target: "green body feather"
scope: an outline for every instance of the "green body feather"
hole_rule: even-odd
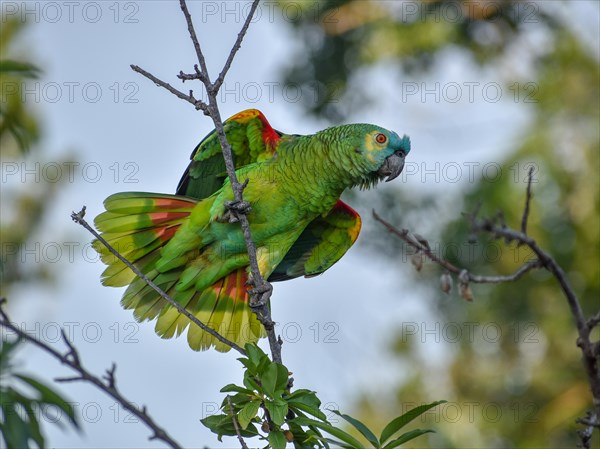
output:
[[[262,275],[272,281],[319,274],[331,267],[353,245],[360,229],[360,216],[338,199],[344,190],[354,186],[369,187],[382,178],[380,169],[391,155],[410,151],[408,139],[374,125],[346,125],[325,130],[311,136],[286,135],[272,129],[260,111],[248,110],[238,114],[225,122],[226,135],[232,147],[239,180],[249,180],[243,196],[253,206],[248,217]],[[122,193],[111,196],[105,202],[106,212],[96,217],[96,224],[106,239],[173,298],[207,324],[240,345],[259,338],[265,333],[247,303],[248,257],[241,227],[236,223],[229,223],[226,202],[234,199],[216,133],[212,132],[194,149],[191,162],[178,187],[177,195]],[[133,310],[138,320],[157,319],[156,332],[166,338],[181,334],[190,321],[162,299],[96,241],[95,246],[108,266],[102,281],[111,286],[129,285],[122,299],[123,306]],[[188,332],[188,343],[196,350],[214,346],[221,351],[229,348],[193,325]]]

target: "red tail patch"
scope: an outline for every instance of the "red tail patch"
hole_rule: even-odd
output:
[[[153,212],[148,214],[153,224],[156,225],[175,220],[178,220],[189,216],[190,212],[166,212],[160,211],[162,212]]]
[[[241,268],[231,273],[220,280],[212,286],[217,297],[222,296],[228,297],[247,302],[248,300],[248,293],[247,289],[248,275],[245,269]]]

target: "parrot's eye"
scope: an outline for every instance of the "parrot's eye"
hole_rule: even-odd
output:
[[[387,142],[387,136],[381,133],[380,133],[375,136],[376,143],[383,144]]]

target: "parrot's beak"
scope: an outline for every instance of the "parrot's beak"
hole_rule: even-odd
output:
[[[403,151],[399,150],[386,158],[383,164],[379,169],[377,173],[381,176],[387,176],[386,183],[394,179],[399,176],[402,171],[404,167],[405,161],[405,154]]]

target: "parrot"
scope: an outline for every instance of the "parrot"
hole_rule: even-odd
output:
[[[311,135],[285,134],[271,127],[264,114],[255,108],[236,113],[223,123],[223,130],[230,145],[238,179],[248,181],[242,196],[251,205],[247,215],[261,275],[270,282],[284,281],[302,276],[309,277],[319,275],[335,264],[356,241],[361,227],[361,218],[357,212],[339,198],[345,190],[353,187],[370,188],[382,180],[391,181],[400,175],[410,148],[410,139],[378,126],[367,124],[353,124],[331,127]],[[239,223],[232,222],[228,204],[235,200],[217,133],[214,129],[193,150],[190,162],[177,187],[175,194],[127,192],[113,194],[103,202],[105,210],[95,218],[95,225],[107,242],[179,304],[204,323],[238,346],[256,342],[267,334],[249,305],[249,290],[252,280],[243,232]],[[102,275],[103,286],[126,287],[120,305],[131,310],[139,322],[156,320],[155,331],[162,339],[180,336],[186,329],[189,347],[197,351],[213,348],[223,353],[232,348],[195,325],[110,252],[98,239],[92,243],[106,267]]]

